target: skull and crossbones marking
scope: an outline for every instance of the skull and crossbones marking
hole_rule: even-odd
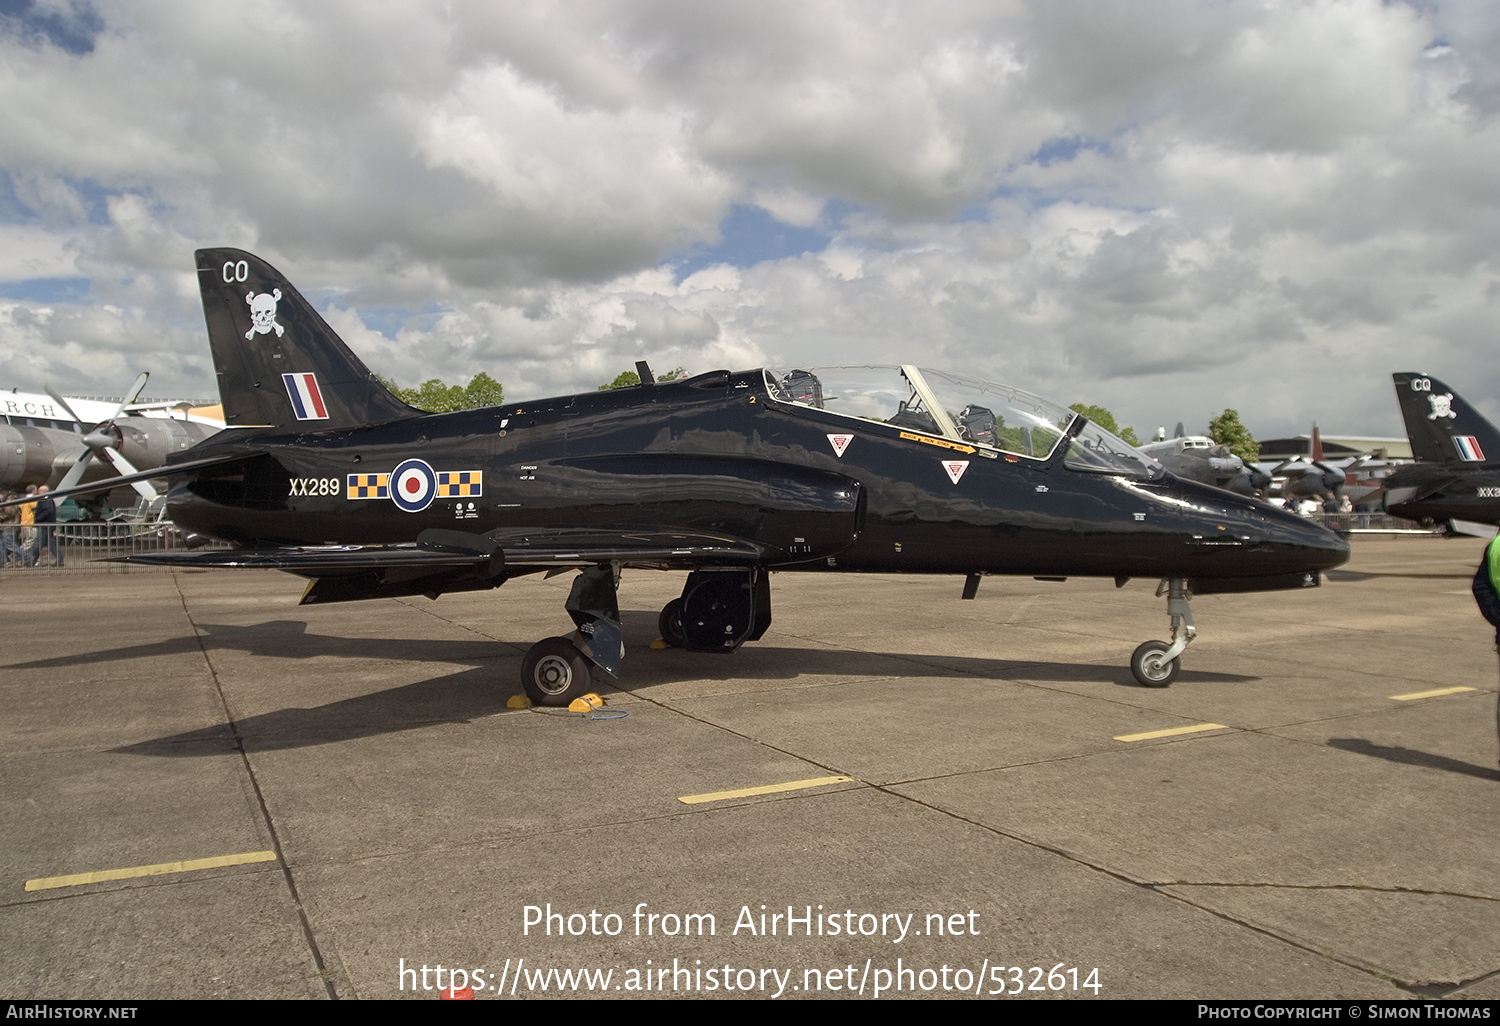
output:
[[[1428,416],[1429,421],[1440,418],[1456,419],[1456,414],[1451,407],[1453,396],[1451,393],[1442,395],[1432,394],[1428,396],[1432,409]]]
[[[276,322],[277,304],[283,296],[279,288],[270,293],[257,294],[253,292],[247,293],[247,302],[250,307],[253,324],[251,330],[246,333],[245,338],[250,341],[257,334],[266,334],[274,330],[278,338],[284,335],[285,328]]]

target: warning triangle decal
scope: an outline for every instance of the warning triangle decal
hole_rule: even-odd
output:
[[[969,466],[969,461],[942,461],[942,465],[953,483],[957,484]]]
[[[841,458],[854,436],[851,434],[828,434],[827,436],[836,455]]]

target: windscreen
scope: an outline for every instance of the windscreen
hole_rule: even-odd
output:
[[[881,366],[838,366],[765,371],[769,390],[774,399],[937,436],[970,442],[1042,461],[1052,454],[1075,414],[1070,410],[1022,390],[926,368]]]
[[[836,366],[764,371],[772,399],[987,447],[1037,460],[1051,458],[1077,415],[1070,409],[1020,389],[935,369],[906,366]],[[1161,466],[1097,425],[1088,421],[1068,444],[1065,466],[1080,471],[1152,478],[1161,475]]]

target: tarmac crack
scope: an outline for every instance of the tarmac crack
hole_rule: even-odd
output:
[[[305,940],[328,997],[332,1000],[338,1000],[339,996],[333,984],[332,976],[325,963],[283,849],[277,830],[235,719],[228,705],[220,678],[203,641],[204,635],[190,611],[177,574],[173,573],[172,578],[185,616],[193,630],[199,649],[212,680],[234,743],[256,797],[263,821],[270,835],[272,846],[299,920]]]
[[[506,641],[454,619],[444,616],[431,608],[404,601],[398,598],[393,601],[414,611],[428,616],[455,627],[491,641],[501,644],[520,652],[525,652],[525,646]]]
[[[1318,891],[1357,891],[1379,893],[1409,894],[1440,897],[1452,897],[1479,901],[1500,902],[1500,897],[1470,893],[1397,886],[1383,886],[1364,884],[1296,884],[1260,881],[1237,882],[1175,880],[1151,882],[1152,887],[1198,887],[1253,888]]]

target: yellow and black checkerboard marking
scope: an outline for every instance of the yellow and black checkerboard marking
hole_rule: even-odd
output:
[[[352,474],[347,477],[347,494],[350,499],[360,499],[365,498],[378,499],[389,498],[389,474],[381,473],[377,474]]]
[[[437,497],[473,497],[482,495],[482,471],[466,471],[462,472],[437,472]]]

